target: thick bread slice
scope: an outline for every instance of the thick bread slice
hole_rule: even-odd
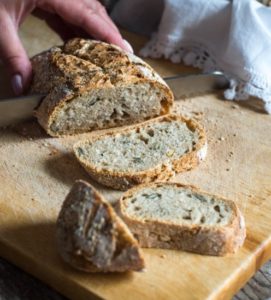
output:
[[[141,124],[111,132],[85,140],[77,142],[74,147],[74,151],[77,158],[93,179],[104,185],[117,189],[124,190],[136,184],[151,182],[157,180],[163,181],[168,179],[177,173],[189,170],[196,166],[206,155],[207,147],[205,133],[202,127],[194,121],[175,115],[168,115],[145,122]]]
[[[215,196],[201,191],[194,187],[183,185],[176,183],[153,183],[136,187],[126,192],[118,203],[118,208],[120,215],[138,240],[141,247],[148,247],[172,249],[180,249],[197,253],[211,255],[224,255],[228,253],[234,253],[243,244],[246,234],[244,219],[234,201],[226,200],[219,196]]]
[[[55,47],[32,58],[34,76],[30,93],[42,93],[47,95],[36,111],[36,115],[41,126],[52,136],[66,135],[136,123],[161,115],[167,114],[173,103],[173,95],[169,88],[159,75],[148,65],[138,57],[122,50],[119,47],[101,42],[76,38],[69,41],[61,47]]]
[[[144,261],[137,242],[121,219],[117,216],[113,209],[95,189],[87,183],[79,180],[75,182],[70,192],[63,203],[57,222],[57,243],[60,254],[64,260],[74,267],[81,270],[89,272],[111,272],[138,271],[144,268]]]

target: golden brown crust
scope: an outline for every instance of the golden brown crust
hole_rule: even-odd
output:
[[[204,147],[207,147],[207,142],[205,132],[202,126],[192,120],[189,120],[181,116],[171,114],[147,121],[143,123],[132,126],[115,131],[111,131],[101,135],[86,140],[80,141],[74,145],[74,150],[76,157],[92,178],[102,184],[118,190],[126,190],[134,185],[156,181],[165,181],[169,179],[177,173],[187,171],[192,169],[198,165],[201,159],[200,152]],[[84,143],[93,142],[100,140],[107,136],[112,136],[116,134],[123,134],[137,128],[141,128],[153,123],[167,121],[173,121],[178,120],[186,123],[189,128],[198,133],[198,141],[191,152],[185,154],[181,157],[171,162],[171,164],[162,164],[152,169],[138,172],[123,172],[111,171],[107,169],[99,169],[94,165],[87,161],[82,159],[77,153],[76,149],[83,146]]]
[[[202,254],[220,256],[235,252],[243,245],[246,234],[244,219],[240,211],[234,202],[226,199],[220,196],[216,196],[200,190],[194,186],[177,183],[170,183],[156,182],[158,183],[145,184],[135,187],[127,191],[118,202],[117,207],[119,214],[138,240],[141,247],[154,248],[179,249]],[[215,225],[199,225],[195,224],[185,225],[179,225],[165,221],[158,221],[160,220],[146,222],[129,217],[125,212],[125,200],[129,198],[143,188],[155,188],[162,185],[173,186],[186,188],[198,193],[214,197],[214,196],[226,202],[231,207],[233,214],[231,219],[228,225],[219,226]]]
[[[47,94],[38,108],[36,112],[36,116],[40,124],[50,135],[55,136],[64,135],[51,130],[50,126],[53,122],[57,113],[65,103],[82,94],[95,89],[112,89],[118,86],[124,86],[128,84],[150,83],[158,87],[166,95],[163,100],[160,115],[168,113],[173,103],[173,95],[169,88],[159,75],[154,72],[152,68],[140,59],[122,50],[116,46],[100,42],[76,38],[67,42],[63,47],[55,47],[32,58],[32,63],[34,75],[30,93],[38,93]],[[69,131],[65,134],[73,134],[78,132]]]
[[[138,244],[123,221],[118,217],[109,203],[90,185],[83,181],[77,180],[63,203],[57,222],[57,243],[59,252],[63,259],[75,268],[88,272],[111,272],[138,271],[144,268],[144,261],[140,250]]]

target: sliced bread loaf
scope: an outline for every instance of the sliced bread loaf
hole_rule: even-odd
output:
[[[84,181],[76,181],[70,192],[64,202],[57,221],[57,243],[60,254],[64,260],[74,267],[81,270],[89,272],[120,272],[133,270],[137,271],[144,268],[144,261],[137,242],[121,219],[117,216],[113,209],[93,187]]]
[[[85,140],[77,142],[74,147],[74,151],[77,158],[93,179],[104,185],[117,189],[124,190],[136,184],[150,182],[156,180],[167,180],[176,173],[189,170],[196,166],[200,160],[204,158],[206,154],[207,147],[205,134],[203,129],[199,124],[195,122],[176,115],[167,115],[141,124],[111,132]]]
[[[137,123],[161,115],[168,113],[173,103],[173,95],[169,88],[159,75],[148,65],[138,57],[122,50],[116,46],[96,41],[77,38],[69,41],[61,47],[55,47],[32,58],[34,77],[30,93],[41,93],[46,95],[36,112],[39,123],[51,136],[58,136],[79,133],[99,129]]]
[[[118,203],[118,208],[120,215],[138,240],[141,247],[148,247],[172,249],[180,249],[197,253],[211,255],[222,255],[235,252],[243,244],[246,234],[244,219],[235,203],[218,196],[211,195],[201,191],[191,186],[187,186],[176,183],[153,183],[136,187],[126,192]]]

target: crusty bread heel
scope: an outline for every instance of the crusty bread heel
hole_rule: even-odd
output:
[[[74,183],[71,190],[65,199],[58,217],[56,234],[58,250],[62,258],[73,267],[86,272],[114,272],[139,271],[144,268],[144,260],[140,249],[138,243],[122,220],[118,217],[109,203],[103,198],[101,194],[85,181],[79,180]]]

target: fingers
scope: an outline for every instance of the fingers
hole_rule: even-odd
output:
[[[128,51],[131,52],[131,47],[127,46],[127,43],[123,39],[119,31],[110,18],[107,14],[105,10],[99,2],[95,0],[83,0],[79,1],[69,0],[61,1],[63,0],[49,0],[41,2],[41,8],[49,11],[53,11],[59,15],[67,22],[80,27],[86,31],[90,35],[97,39],[99,39],[111,43],[115,44]]]
[[[31,79],[31,64],[18,36],[16,28],[10,17],[7,13],[2,11],[0,14],[0,26],[1,30],[0,39],[0,56],[8,71],[11,77],[13,89],[16,95],[20,95],[28,85]]]

